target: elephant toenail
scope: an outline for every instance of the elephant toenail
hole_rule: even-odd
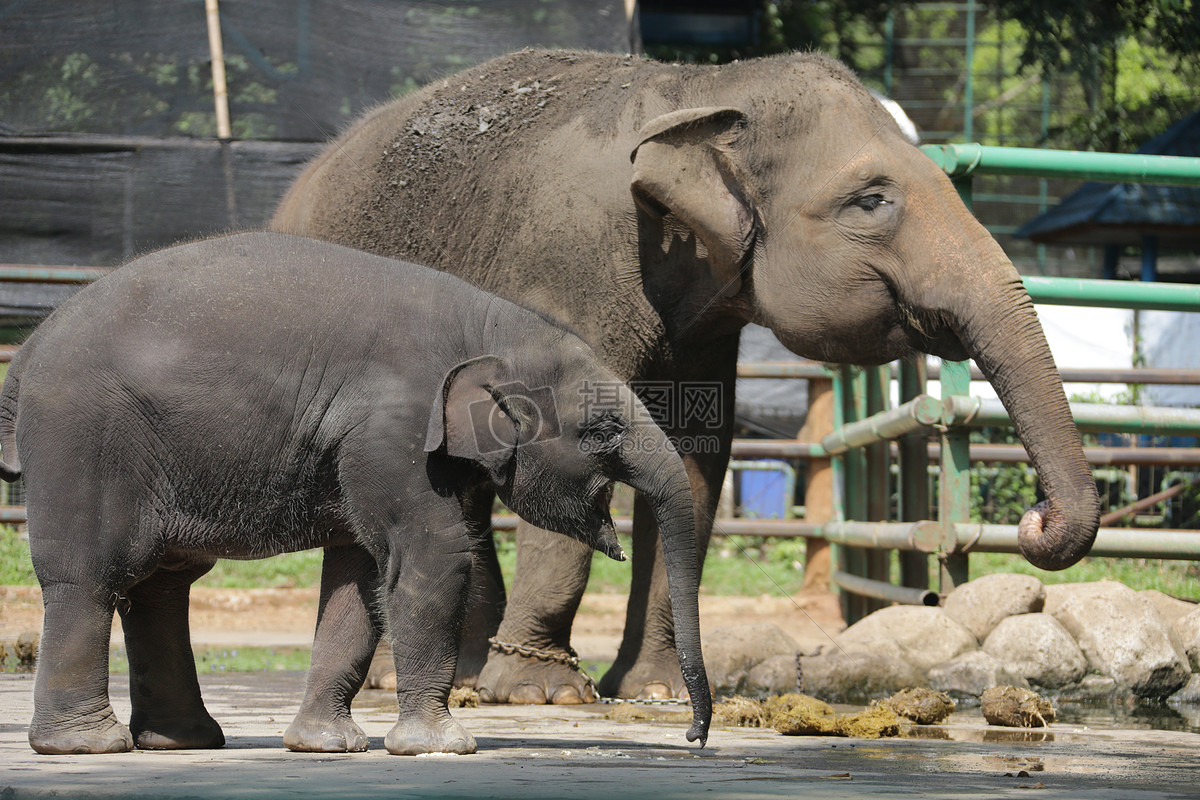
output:
[[[663,683],[659,682],[653,682],[646,685],[638,695],[637,699],[642,700],[661,700],[668,699],[673,697],[670,687]]]
[[[508,702],[512,704],[527,704],[531,705],[542,704],[546,704],[547,700],[546,695],[543,689],[535,684],[527,683],[523,683],[515,687],[509,695]]]
[[[586,701],[580,694],[576,687],[569,685],[561,685],[555,692],[552,699],[552,703],[556,705],[575,705],[582,704]]]

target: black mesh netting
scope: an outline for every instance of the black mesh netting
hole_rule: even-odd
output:
[[[627,52],[630,33],[623,0],[491,0],[482,3],[441,0],[222,0],[219,5],[234,142],[217,143],[205,4],[200,0],[0,0],[0,264],[112,266],[138,253],[186,239],[231,229],[262,225],[303,162],[364,108],[502,53],[530,45]],[[0,323],[39,316],[71,290],[64,287],[0,283]]]
[[[322,140],[365,107],[505,52],[527,46],[559,46],[625,52],[630,44],[623,0],[490,0],[481,3],[443,0],[221,0],[220,16],[234,136],[241,139]],[[56,2],[0,1],[0,130],[9,134],[80,133],[160,136],[215,136],[206,13],[202,0],[60,0]]]

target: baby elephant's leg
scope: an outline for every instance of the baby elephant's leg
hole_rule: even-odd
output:
[[[290,750],[314,752],[351,752],[368,750],[368,738],[351,717],[351,701],[363,684],[379,635],[381,622],[373,606],[379,573],[374,558],[364,549],[356,545],[325,548],[317,626],[304,698],[300,710],[284,736],[284,743]]]
[[[133,740],[128,729],[116,717],[108,697],[108,654],[115,598],[78,584],[42,579],[44,611],[43,634],[40,641],[35,684],[35,709],[28,736],[33,750],[45,754],[114,753],[132,750]]]
[[[130,727],[137,746],[144,749],[200,749],[221,747],[226,743],[221,729],[204,706],[197,677],[188,624],[190,584],[212,568],[210,563],[161,567],[127,592],[127,601],[118,605],[130,664],[130,692],[132,704]]]
[[[31,556],[42,590],[44,615],[35,682],[34,714],[29,731],[30,745],[39,753],[56,754],[125,752],[135,745],[129,731],[117,718],[109,701],[108,684],[109,652],[113,614],[123,592],[120,576],[148,574],[152,568],[147,555],[127,533],[134,528],[130,515],[120,513],[137,507],[133,499],[121,493],[122,485],[107,485],[105,493],[86,490],[102,484],[100,479],[80,474],[79,464],[89,462],[72,452],[50,454],[48,471],[27,462],[27,476],[37,473],[39,485],[72,487],[73,491],[39,493],[30,497],[27,505]]]
[[[399,719],[384,741],[389,753],[404,755],[438,752],[465,754],[476,752],[476,741],[449,713],[447,702],[455,674],[457,651],[470,575],[472,558],[464,525],[412,537],[413,531],[405,532],[408,538],[399,557],[399,570],[386,595],[387,629],[396,664]]]

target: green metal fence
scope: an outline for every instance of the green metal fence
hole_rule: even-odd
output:
[[[869,416],[860,412],[873,401],[859,395],[871,390],[859,375],[843,373],[838,381],[842,397],[840,426],[820,444],[827,453],[842,454],[841,521],[822,527],[820,535],[843,546],[843,576],[834,575],[844,591],[855,594],[844,607],[849,622],[870,610],[871,604],[862,597],[897,600],[886,571],[858,549],[881,548],[929,553],[939,557],[942,594],[968,579],[968,554],[973,551],[1016,552],[1016,526],[970,524],[969,425],[1008,425],[1008,416],[999,402],[969,397],[970,370],[967,362],[945,363],[941,371],[941,402],[925,394],[918,364],[901,367],[901,406]],[[954,180],[964,200],[970,204],[972,175],[1003,174],[1097,180],[1200,185],[1200,158],[1107,154],[992,147],[969,144],[928,146],[922,149]],[[859,484],[880,468],[870,466],[871,456],[853,448],[864,448],[914,432],[940,435],[941,455],[937,522],[922,521],[913,514],[928,474],[916,460],[901,470],[901,522],[889,522],[862,502],[868,490]],[[1200,312],[1200,286],[1032,277],[1025,279],[1025,285],[1035,303]],[[1081,430],[1200,436],[1200,410],[1072,404],[1072,412]],[[1139,531],[1102,527],[1092,550],[1093,555],[1153,557],[1200,560],[1200,533]],[[908,602],[919,602],[925,584],[916,581]]]

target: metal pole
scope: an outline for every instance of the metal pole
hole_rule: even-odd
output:
[[[844,425],[822,439],[820,444],[828,453],[836,455],[852,449],[863,447],[925,429],[942,421],[942,403],[929,395],[921,395],[893,410],[880,412],[862,420]]]
[[[1038,177],[1070,178],[1097,181],[1145,183],[1171,185],[1200,185],[1200,157],[1157,156],[1153,155],[1100,153],[1044,149],[985,146],[976,143],[925,145],[921,149],[952,177],[961,177],[973,174],[998,174]]]
[[[1021,280],[1035,303],[1076,306],[1101,306],[1142,310],[1197,311],[1200,307],[1200,286],[1189,284],[1170,284],[1166,283],[1063,278],[1049,278],[1038,276],[1025,276]]]
[[[900,520],[914,522],[927,518],[929,514],[929,449],[925,438],[911,434],[898,439],[898,450],[900,491]],[[899,399],[903,405],[925,394],[926,386],[927,363],[924,355],[903,360],[899,368]],[[900,550],[899,554],[900,570],[900,582],[903,586],[915,589],[927,589],[929,585],[928,557],[924,553]]]
[[[1158,236],[1144,235],[1141,241],[1141,281],[1147,283],[1157,282],[1158,278],[1157,271],[1158,249]]]
[[[865,447],[866,473],[866,519],[873,521],[884,521],[888,519],[891,493],[890,441],[880,440]],[[890,371],[885,365],[865,369],[866,413],[872,417],[885,413],[890,405]],[[866,578],[889,586],[891,557],[890,550],[873,549],[866,552]],[[867,614],[884,606],[878,596],[868,595]]]
[[[965,63],[964,122],[963,133],[965,141],[970,142],[974,139],[973,121],[974,109],[974,74],[973,67],[975,44],[976,12],[976,5],[975,0],[968,0],[967,7],[965,48]]]
[[[970,479],[969,434],[965,429],[950,427],[941,436],[941,449],[942,455],[939,494],[939,520],[944,530],[954,524],[967,522],[970,518]],[[970,379],[968,362],[943,362],[941,376],[941,392],[945,402],[950,403],[968,395]],[[944,552],[940,554],[940,593],[947,594],[957,586],[970,580],[968,557],[965,553]]]
[[[1184,436],[1200,436],[1200,409],[1141,406],[1110,406],[1082,403],[1071,403],[1070,408],[1077,428],[1082,431],[1100,431],[1142,434],[1166,434]],[[1011,425],[1008,414],[1000,401],[964,396],[956,396],[945,399],[945,424],[982,427]]]
[[[865,578],[838,571],[833,574],[833,581],[848,592],[881,601],[910,605],[937,606],[939,602],[939,595],[931,590],[898,586],[882,581]]]

